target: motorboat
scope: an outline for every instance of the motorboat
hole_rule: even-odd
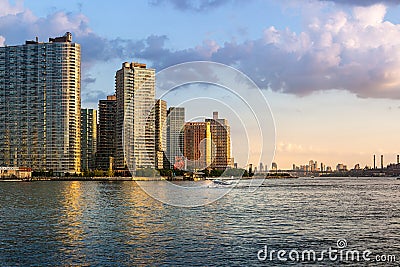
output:
[[[232,182],[230,181],[224,181],[219,179],[215,179],[211,181],[214,181],[212,182],[218,185],[232,185]]]

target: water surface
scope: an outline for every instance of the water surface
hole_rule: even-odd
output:
[[[279,261],[260,261],[256,254],[266,245],[272,249],[308,249],[321,250],[336,246],[337,239],[346,239],[348,249],[371,250],[373,255],[382,254],[396,255],[398,261],[392,266],[398,266],[400,261],[400,181],[392,178],[367,178],[301,179],[266,180],[262,187],[249,190],[248,181],[244,181],[222,198],[206,206],[191,208],[175,207],[164,204],[147,195],[135,182],[75,182],[71,181],[19,183],[7,182],[0,183],[0,266],[66,266],[70,265],[145,266],[251,266],[280,265]],[[340,264],[328,261],[316,263],[322,266]],[[208,188],[200,194],[206,194],[207,190],[222,190],[218,188]],[[350,265],[367,265],[363,263],[346,262]],[[154,182],[162,191],[162,182]],[[367,264],[380,265],[377,261]]]

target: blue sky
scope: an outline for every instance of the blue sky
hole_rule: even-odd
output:
[[[400,146],[396,139],[400,131],[398,120],[400,113],[400,1],[350,0],[322,1],[314,0],[303,1],[297,0],[265,1],[214,0],[82,1],[31,0],[19,1],[0,0],[0,45],[19,44],[38,35],[44,42],[48,37],[62,35],[66,31],[72,31],[75,41],[82,45],[82,106],[87,107],[97,107],[97,100],[113,93],[115,72],[123,61],[143,61],[158,71],[175,64],[195,60],[210,60],[236,67],[255,81],[269,101],[276,123],[276,160],[281,168],[290,168],[292,163],[304,164],[311,159],[333,166],[342,161],[352,167],[357,163],[371,165],[372,154],[384,154],[387,161],[394,161],[396,153],[400,153]],[[242,149],[232,136],[235,154]],[[246,159],[235,156],[244,166]]]

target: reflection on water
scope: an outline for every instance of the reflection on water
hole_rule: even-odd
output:
[[[96,265],[135,266],[140,265],[229,266],[240,265],[244,266],[259,265],[256,252],[265,245],[277,248],[304,248],[325,249],[336,244],[337,238],[345,238],[351,248],[369,249],[375,252],[397,254],[400,260],[400,181],[392,179],[295,179],[291,180],[266,180],[260,188],[249,190],[249,181],[243,181],[227,195],[219,200],[203,207],[187,208],[172,207],[151,198],[133,182],[58,182],[0,183],[0,266],[31,265],[43,266]],[[169,196],[168,190],[158,183],[160,192],[171,199],[180,196]],[[204,188],[203,197],[213,194],[204,190],[221,190],[218,188]]]
[[[70,264],[84,260],[85,255],[74,253],[75,247],[83,247],[84,233],[82,218],[83,209],[82,205],[86,204],[81,197],[82,195],[81,182],[73,181],[68,183],[63,183],[63,187],[61,192],[60,213],[58,216],[59,220],[57,230],[59,231],[58,238],[62,243],[64,245],[60,248],[60,252],[66,256],[66,263]]]
[[[68,238],[67,238],[62,241],[67,241],[65,245],[70,245],[67,243],[72,242],[70,243],[79,242],[82,238],[83,230],[81,224],[82,214],[82,210],[81,203],[84,204],[81,198],[81,186],[80,182],[75,181],[68,184],[63,192],[62,191],[64,201],[62,203],[63,209],[60,211],[64,214],[60,214],[60,224],[63,224],[67,227],[63,233],[67,234]]]

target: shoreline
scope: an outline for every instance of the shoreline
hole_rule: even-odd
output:
[[[21,182],[54,181],[99,181],[110,182],[133,181],[168,181],[172,182],[187,181],[211,181],[216,179],[219,180],[249,180],[254,179],[277,180],[291,180],[300,178],[317,179],[329,180],[331,178],[335,178],[346,179],[350,178],[357,179],[364,178],[391,179],[400,180],[400,177],[386,176],[373,176],[345,177],[341,176],[333,177],[310,177],[306,176],[298,177],[277,176],[261,177],[243,177],[242,178],[238,177],[234,179],[230,178],[212,177],[208,177],[203,179],[195,180],[171,179],[168,177],[44,177],[22,178],[0,178],[0,183],[5,182]]]

